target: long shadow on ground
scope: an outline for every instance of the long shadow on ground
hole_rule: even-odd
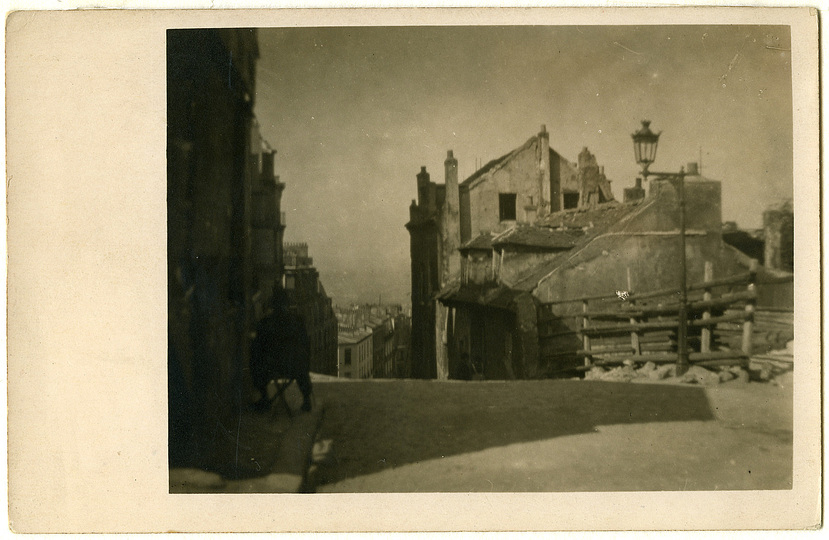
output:
[[[337,464],[320,472],[319,484],[332,483],[402,465],[506,445],[590,432],[600,425],[679,421],[701,421],[715,419],[702,388],[641,384],[556,380],[540,381],[479,382],[444,383],[412,380],[340,383],[315,383],[315,394],[326,402],[326,414],[319,438],[335,440]]]

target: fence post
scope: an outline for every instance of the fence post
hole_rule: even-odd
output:
[[[641,354],[640,337],[639,332],[635,327],[631,332],[631,347],[632,347],[634,356],[640,356]],[[628,266],[627,271],[627,289],[629,301],[631,306],[635,306],[636,302],[632,295],[632,283],[630,269]],[[637,325],[638,320],[632,316],[629,320],[631,325]]]
[[[589,368],[592,364],[592,358],[590,355],[590,339],[586,332],[582,332],[583,342],[583,348],[586,354],[585,357],[585,366]],[[588,309],[588,301],[583,299],[582,306],[582,311],[584,315],[582,317],[582,328],[586,330],[589,326],[589,320],[587,315]]]
[[[745,320],[743,324],[742,347],[742,351],[745,355],[750,357],[752,350],[752,339],[755,305],[756,301],[754,298],[747,300],[745,307]],[[750,293],[756,292],[756,284],[757,260],[752,259],[749,270],[750,274],[747,289]]]
[[[701,345],[700,352],[705,353],[709,353],[711,350],[711,340],[712,332],[710,326],[703,326],[701,332]],[[713,266],[710,261],[706,261],[704,268],[704,282],[709,282],[713,280]],[[711,288],[707,286],[704,288],[703,301],[710,301],[712,297]],[[702,319],[705,321],[711,318],[711,312],[710,308],[706,308],[702,315]]]

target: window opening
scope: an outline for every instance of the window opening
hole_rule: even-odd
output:
[[[499,193],[499,213],[500,221],[505,221],[516,220],[516,193]]]

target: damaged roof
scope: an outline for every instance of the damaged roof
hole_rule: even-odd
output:
[[[591,229],[603,230],[615,225],[634,213],[641,205],[646,203],[647,199],[622,203],[614,200],[593,207],[563,210],[548,215],[537,221],[535,225],[542,225],[547,227],[563,229],[579,229],[587,232]]]
[[[520,246],[552,250],[571,249],[575,244],[577,239],[577,235],[571,232],[553,229],[549,227],[542,227],[523,225],[517,225],[498,235],[492,239],[491,243],[494,247],[510,245],[511,246]]]
[[[491,233],[483,233],[475,238],[467,242],[458,248],[461,252],[469,250],[492,250],[492,242],[494,235]]]
[[[507,310],[511,310],[515,299],[526,292],[521,290],[513,289],[502,285],[493,287],[484,285],[472,284],[462,285],[459,281],[455,280],[443,288],[437,297],[443,304],[457,303],[474,304]]]
[[[559,170],[560,189],[565,192],[578,193],[581,188],[579,176],[579,165],[568,160],[559,154],[552,148],[548,146],[549,160],[551,167],[556,156]],[[460,186],[471,187],[486,174],[502,166],[518,154],[538,143],[538,136],[532,136],[525,143],[509,152],[487,163],[459,184]],[[610,180],[606,179],[602,171],[597,186],[606,200],[614,200],[610,185]],[[601,169],[596,165],[597,170]]]
[[[577,253],[599,235],[613,231],[624,231],[629,220],[653,204],[653,200],[646,199],[638,201],[625,203],[613,201],[591,208],[567,210],[554,213],[541,219],[538,223],[542,223],[549,227],[558,227],[565,231],[569,229],[581,230],[581,235],[577,236],[572,248],[559,254],[542,264],[535,266],[517,274],[511,284],[513,288],[525,291],[532,291],[540,281]]]

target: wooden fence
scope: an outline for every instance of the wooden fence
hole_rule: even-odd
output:
[[[677,336],[679,304],[679,288],[638,293],[630,290],[563,300],[542,304],[539,311],[539,331],[542,361],[548,366],[548,373],[577,369],[588,369],[593,366],[618,365],[629,359],[638,362],[670,363],[677,361]],[[757,263],[753,260],[749,272],[720,279],[712,279],[712,264],[705,263],[705,281],[687,286],[687,337],[690,364],[704,366],[747,365],[751,353],[757,295],[756,284]],[[740,338],[735,344],[734,328],[739,330]],[[564,324],[569,316],[574,324]]]

